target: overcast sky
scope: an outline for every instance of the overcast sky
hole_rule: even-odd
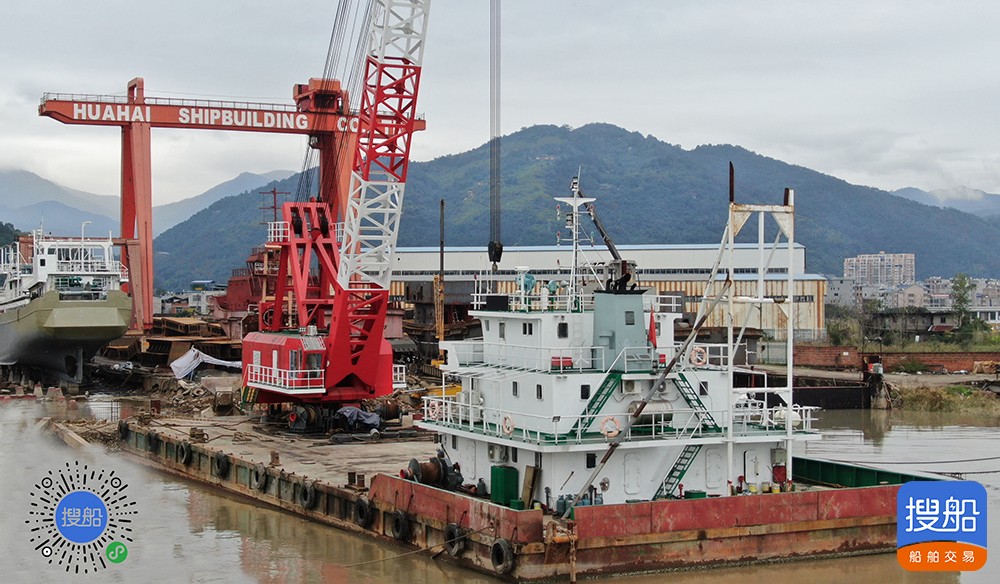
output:
[[[688,148],[707,143],[729,143],[857,183],[891,190],[909,185],[927,189],[967,186],[1000,193],[1000,2],[980,0],[957,2],[902,0],[816,2],[802,1],[503,0],[503,133],[534,124],[580,125],[604,121]],[[47,2],[4,2],[0,14],[0,168],[24,168],[64,185],[100,194],[119,192],[120,137],[115,128],[68,126],[36,115],[42,92],[121,93],[132,76],[144,76],[147,96],[245,98],[290,102],[292,85],[322,74],[337,2],[233,0],[163,2],[51,0]],[[425,112],[429,128],[414,139],[413,157],[419,161],[475,148],[489,138],[489,4],[487,0],[433,0],[418,110]],[[153,130],[154,202],[158,204],[195,195],[242,172],[301,168],[305,147],[304,138],[237,132]]]

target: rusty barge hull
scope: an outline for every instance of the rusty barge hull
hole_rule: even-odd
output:
[[[519,581],[562,579],[575,575],[617,574],[895,551],[896,539],[895,501],[897,485],[691,500],[675,500],[581,507],[575,510],[575,521],[557,527],[553,518],[538,510],[517,510],[381,473],[372,475],[368,488],[347,484],[345,468],[309,470],[316,461],[304,461],[283,450],[281,465],[267,464],[271,448],[284,445],[282,437],[265,442],[231,442],[224,434],[206,444],[191,443],[183,424],[168,424],[154,428],[125,422],[121,443],[126,454],[148,466],[351,532],[422,550],[475,570]],[[435,445],[427,441],[396,444],[358,445],[378,451],[378,464],[394,465],[421,452],[432,453]],[[501,539],[510,547],[512,563],[497,567],[496,548]],[[331,445],[321,453],[336,459],[340,446]],[[460,546],[450,545],[447,535],[462,537]],[[206,420],[186,422],[206,427]],[[215,433],[209,421],[206,429]]]

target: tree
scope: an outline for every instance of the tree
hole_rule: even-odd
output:
[[[17,237],[22,234],[17,230],[14,227],[11,223],[6,223],[0,222],[0,246],[5,246],[10,244],[17,240]]]
[[[971,322],[970,301],[972,292],[975,288],[975,284],[967,274],[963,273],[958,273],[952,279],[952,290],[951,294],[953,307],[957,314],[958,318],[958,324],[957,328],[961,329]]]

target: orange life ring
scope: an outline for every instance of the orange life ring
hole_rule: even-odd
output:
[[[430,419],[435,420],[439,420],[440,414],[441,406],[439,402],[435,401],[429,401],[427,407],[427,415]]]
[[[509,436],[513,434],[515,427],[512,418],[509,416],[505,416],[502,422],[501,430],[505,435]]]
[[[708,363],[707,352],[705,348],[699,346],[693,348],[690,355],[689,359],[692,364],[696,366],[703,366]]]
[[[600,426],[601,432],[606,438],[614,438],[621,432],[621,425],[617,419],[611,416],[606,416],[601,422]]]

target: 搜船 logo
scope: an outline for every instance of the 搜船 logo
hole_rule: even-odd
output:
[[[86,574],[107,568],[109,563],[117,564],[127,559],[128,549],[125,542],[132,543],[132,519],[138,512],[135,502],[124,492],[128,485],[112,471],[97,470],[77,461],[55,471],[50,470],[33,488],[26,522],[34,549],[49,563],[64,566],[66,571]]]
[[[983,567],[987,559],[987,509],[986,490],[981,484],[971,481],[915,481],[902,484],[897,495],[897,558],[901,566],[912,571],[974,571]]]

